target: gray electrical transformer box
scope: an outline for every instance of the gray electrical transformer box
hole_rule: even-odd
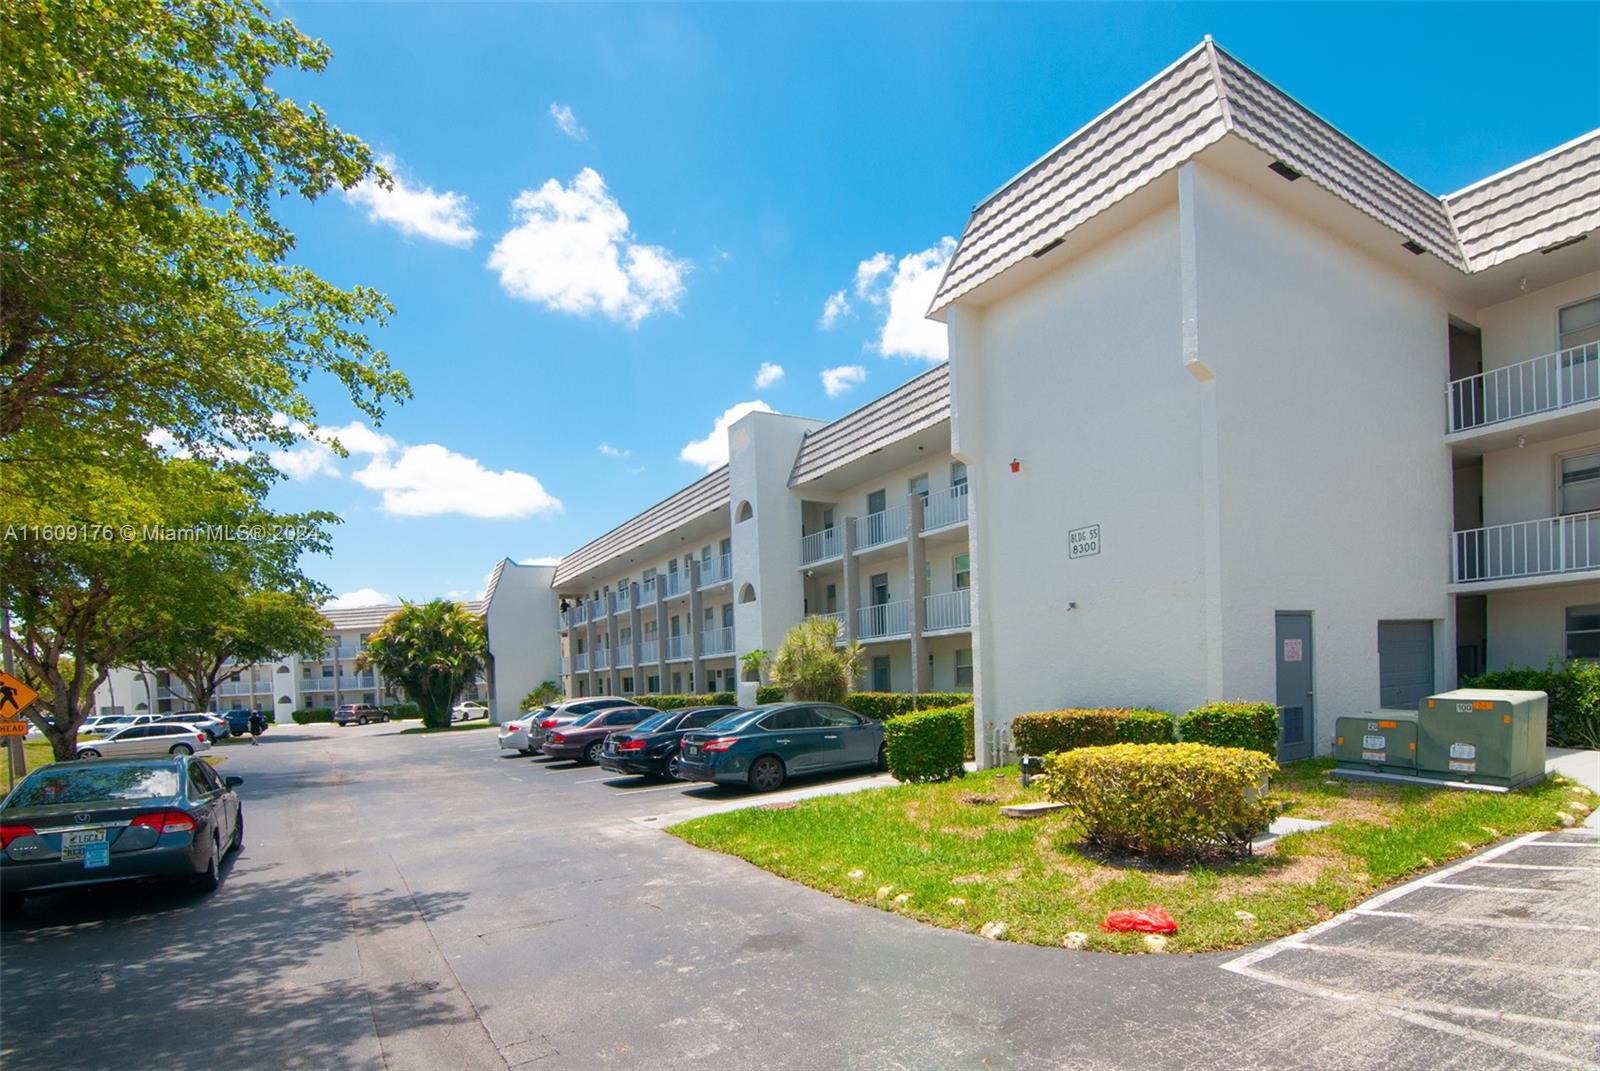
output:
[[[1409,774],[1415,773],[1417,764],[1418,712],[1411,710],[1382,709],[1355,716],[1345,716],[1337,718],[1334,754],[1339,768],[1395,772]]]
[[[1472,689],[1460,689],[1427,697],[1418,704],[1417,772],[1420,776],[1514,788],[1536,781],[1544,776],[1548,698],[1545,692]]]

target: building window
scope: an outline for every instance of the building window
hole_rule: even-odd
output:
[[[672,675],[672,680],[673,694],[683,694],[682,676],[681,672],[674,672]]]
[[[334,674],[334,668],[331,666],[321,666],[321,674],[323,678],[332,678]]]
[[[1566,657],[1570,659],[1600,659],[1600,604],[1566,607],[1565,615]]]
[[[1600,509],[1600,452],[1561,458],[1560,510],[1563,515],[1579,513]]]
[[[952,461],[950,467],[951,487],[960,489],[958,493],[964,493],[968,482],[968,475],[967,466],[962,461]]]
[[[634,679],[630,676],[625,676],[622,681],[622,688],[625,694],[633,694],[634,690]]]
[[[825,508],[822,512],[822,527],[823,531],[831,531],[835,528],[834,511],[832,508]]]
[[[1600,342],[1600,296],[1558,310],[1558,348],[1563,351],[1577,347]]]
[[[957,687],[971,687],[973,683],[973,676],[972,653],[971,649],[956,649],[954,653],[955,683]]]
[[[826,613],[833,613],[837,612],[837,585],[834,583],[828,583],[825,589],[825,597],[824,608]]]
[[[647,692],[651,694],[658,694],[660,686],[660,679],[659,675],[651,675],[647,677]]]
[[[887,503],[886,490],[881,489],[869,493],[867,500],[867,513],[870,515],[885,512]]]
[[[872,659],[872,678],[873,690],[881,692],[892,691],[891,660],[888,656],[877,656]]]
[[[735,513],[735,523],[742,523],[753,518],[753,509],[751,505],[748,501],[741,501],[737,507]]]
[[[872,606],[886,605],[890,600],[889,581],[887,573],[872,575],[870,582],[872,597]]]
[[[954,588],[960,590],[971,588],[970,556],[967,552],[953,556]]]
[[[929,478],[926,473],[912,478],[908,482],[908,494],[921,496],[925,504],[929,497]]]

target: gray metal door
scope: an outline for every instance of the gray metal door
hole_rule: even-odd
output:
[[[1416,710],[1420,701],[1435,691],[1434,668],[1433,621],[1378,621],[1380,704],[1383,708]]]
[[[875,691],[886,692],[891,690],[891,661],[889,657],[880,656],[874,658],[872,662],[872,669],[873,687]]]
[[[1276,621],[1276,702],[1280,709],[1279,762],[1286,762],[1310,757],[1314,728],[1314,710],[1312,656],[1312,619],[1309,613],[1277,613]]]

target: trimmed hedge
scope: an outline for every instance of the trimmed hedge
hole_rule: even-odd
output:
[[[698,695],[674,694],[647,694],[634,697],[634,702],[640,706],[651,707],[662,711],[693,706],[714,706],[737,705],[737,697],[733,691]]]
[[[963,764],[965,744],[962,715],[959,708],[944,708],[904,714],[884,722],[886,760],[889,770],[897,780],[904,782],[943,781],[966,772]],[[965,723],[971,723],[969,714]]]
[[[1279,768],[1274,760],[1255,750],[1181,742],[1177,744],[1122,744],[1081,748],[1047,755],[1039,781],[1048,798],[1067,804],[1091,845],[1104,850],[1190,860],[1217,854],[1247,852],[1251,840],[1267,830],[1278,808],[1268,794],[1269,776]]]
[[[395,704],[388,708],[391,720],[408,720],[419,719],[421,715],[420,707],[416,703],[406,702]]]
[[[311,708],[292,711],[291,718],[296,724],[331,723],[333,716],[333,710],[329,708]]]
[[[972,702],[970,693],[960,692],[926,692],[918,694],[894,692],[851,692],[838,705],[875,720],[884,721],[921,710],[943,709]]]
[[[771,685],[762,685],[757,688],[756,699],[757,705],[764,705],[784,702],[785,693],[783,688]]]
[[[1261,752],[1276,759],[1280,730],[1277,708],[1272,703],[1240,701],[1211,702],[1189,711],[1178,719],[1177,728],[1182,741],[1222,747],[1242,748]]]
[[[1545,691],[1549,697],[1547,732],[1548,743],[1553,746],[1579,748],[1600,748],[1600,664],[1586,661],[1561,662],[1552,661],[1543,669],[1516,666],[1463,680],[1462,687]]]
[[[1013,719],[1011,732],[1019,754],[1040,756],[1079,748],[1123,743],[1146,744],[1167,744],[1175,741],[1173,718],[1165,711],[1119,708],[1075,708],[1062,710],[1022,714]]]

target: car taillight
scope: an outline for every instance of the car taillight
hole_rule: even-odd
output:
[[[556,719],[547,719],[539,723],[541,728],[552,728],[557,724]]]
[[[703,746],[704,752],[724,752],[729,750],[732,746],[738,742],[738,738],[732,737],[724,737],[707,741]]]
[[[645,748],[645,741],[641,739],[627,739],[619,741],[617,748],[620,751],[639,751]]]
[[[0,850],[6,849],[15,840],[21,837],[37,835],[36,830],[31,826],[19,824],[13,825],[0,825]]]
[[[204,741],[206,738],[203,733],[196,734],[196,739],[199,741]]]
[[[551,734],[551,743],[558,745],[565,743],[566,739],[564,735],[560,734]]]
[[[165,810],[136,816],[130,823],[130,827],[143,827],[155,830],[158,834],[192,831],[197,827],[194,821],[186,812],[175,810]]]

